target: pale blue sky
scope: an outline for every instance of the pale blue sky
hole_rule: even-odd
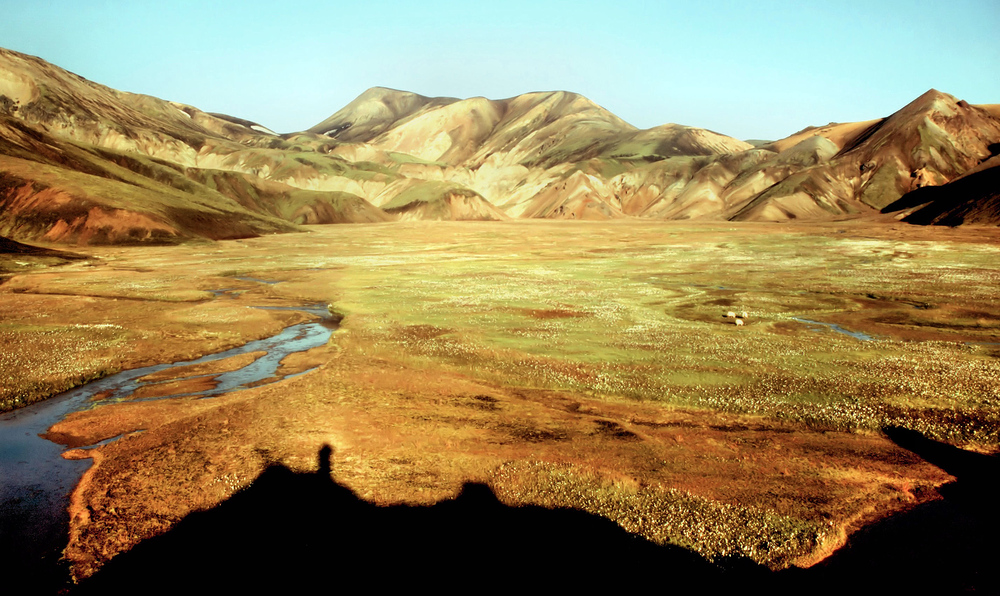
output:
[[[165,2],[0,0],[0,46],[38,56],[96,82],[254,120],[283,133],[316,125],[370,86],[386,86],[434,96],[506,98],[523,92],[560,89],[579,92],[642,129],[669,122],[703,127],[740,138],[780,138],[808,126],[886,116],[932,87],[974,103],[1000,103],[1000,0],[788,2],[713,2],[565,1],[451,2],[427,0],[416,2]]]

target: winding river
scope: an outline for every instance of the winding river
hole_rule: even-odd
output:
[[[206,389],[140,399],[162,399],[174,397],[208,398],[251,387],[280,381],[307,372],[279,375],[280,362],[287,356],[326,344],[336,326],[324,304],[280,309],[301,311],[318,316],[319,320],[288,326],[274,336],[250,342],[242,346],[188,361],[156,365],[121,372],[76,388],[52,398],[0,416],[0,553],[4,570],[18,570],[23,573],[51,575],[59,572],[59,557],[68,533],[68,496],[90,464],[90,460],[66,460],[62,456],[65,447],[42,438],[51,426],[73,412],[122,401],[142,389],[158,383],[144,377],[174,368],[202,364],[240,355],[259,352],[263,354],[241,368],[226,372],[194,375],[187,378],[207,377]],[[108,443],[119,438],[115,437],[89,447]],[[185,377],[180,373],[172,381]]]

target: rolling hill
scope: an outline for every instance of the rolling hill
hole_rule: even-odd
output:
[[[422,219],[468,220],[522,218],[589,219],[630,218],[765,221],[816,220],[873,216],[893,210],[912,223],[971,223],[995,225],[1000,219],[996,189],[996,147],[1000,140],[1000,111],[994,106],[974,106],[932,89],[884,119],[811,127],[781,140],[745,142],[710,131],[671,123],[641,131],[581,95],[562,91],[529,93],[506,99],[428,97],[380,87],[371,88],[310,130],[280,135],[260,124],[233,116],[206,113],[192,106],[106,88],[32,56],[0,49],[0,234],[15,241],[72,244],[174,243],[198,239],[221,239],[303,230],[299,225]]]

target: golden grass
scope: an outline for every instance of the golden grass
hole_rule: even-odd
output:
[[[999,429],[997,335],[998,231],[977,228],[962,232],[843,223],[791,228],[783,225],[505,222],[348,225],[313,229],[313,233],[171,248],[96,248],[94,266],[19,275],[2,287],[4,356],[41,370],[48,354],[67,341],[72,370],[58,373],[64,382],[115,353],[117,367],[183,359],[263,336],[305,315],[247,307],[324,302],[347,316],[330,345],[286,360],[286,370],[319,369],[286,381],[209,400],[180,399],[115,405],[75,414],[54,429],[74,445],[144,428],[144,432],[105,446],[73,499],[88,516],[75,521],[69,555],[79,575],[87,575],[116,553],[176,522],[193,508],[210,507],[251,481],[269,461],[311,470],[320,444],[334,445],[336,479],[375,503],[430,503],[454,494],[466,480],[488,481],[505,502],[578,507],[605,516],[654,541],[684,545],[710,559],[736,554],[773,567],[815,562],[857,525],[931,498],[948,475],[893,445],[877,432],[883,424],[898,424],[956,444],[991,450]],[[829,322],[878,337],[871,343],[797,322],[792,317]],[[747,326],[738,329],[723,317],[727,310],[748,311]],[[234,279],[233,274],[282,282],[272,285]],[[47,351],[30,348],[54,329]],[[15,392],[33,382],[30,374],[14,380]],[[138,269],[126,284],[114,273]],[[234,290],[215,299],[209,290]]]

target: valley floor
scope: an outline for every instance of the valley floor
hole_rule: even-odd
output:
[[[815,565],[866,524],[941,498],[939,490],[953,476],[889,438],[883,428],[915,430],[931,441],[986,454],[996,450],[1000,426],[1000,229],[943,229],[857,222],[785,225],[777,224],[511,221],[474,223],[424,222],[311,227],[311,233],[158,248],[86,248],[88,259],[49,269],[21,256],[0,288],[0,403],[13,408],[118,370],[188,359],[258,339],[311,316],[304,312],[251,308],[323,303],[345,317],[327,345],[286,358],[286,371],[309,371],[279,382],[210,398],[133,399],[73,413],[50,429],[52,439],[71,448],[64,457],[94,459],[71,496],[70,540],[65,552],[76,578],[90,577],[114,556],[172,527],[193,511],[213,508],[253,482],[268,466],[279,464],[295,472],[314,472],[320,446],[332,446],[331,474],[337,483],[369,503],[429,505],[452,498],[468,482],[484,483],[506,504],[569,507],[601,516],[657,544],[682,547],[710,561],[747,560],[771,569]],[[226,363],[173,381],[178,388],[210,382]],[[724,315],[747,312],[742,327]],[[121,435],[120,439],[86,450],[78,448]]]

